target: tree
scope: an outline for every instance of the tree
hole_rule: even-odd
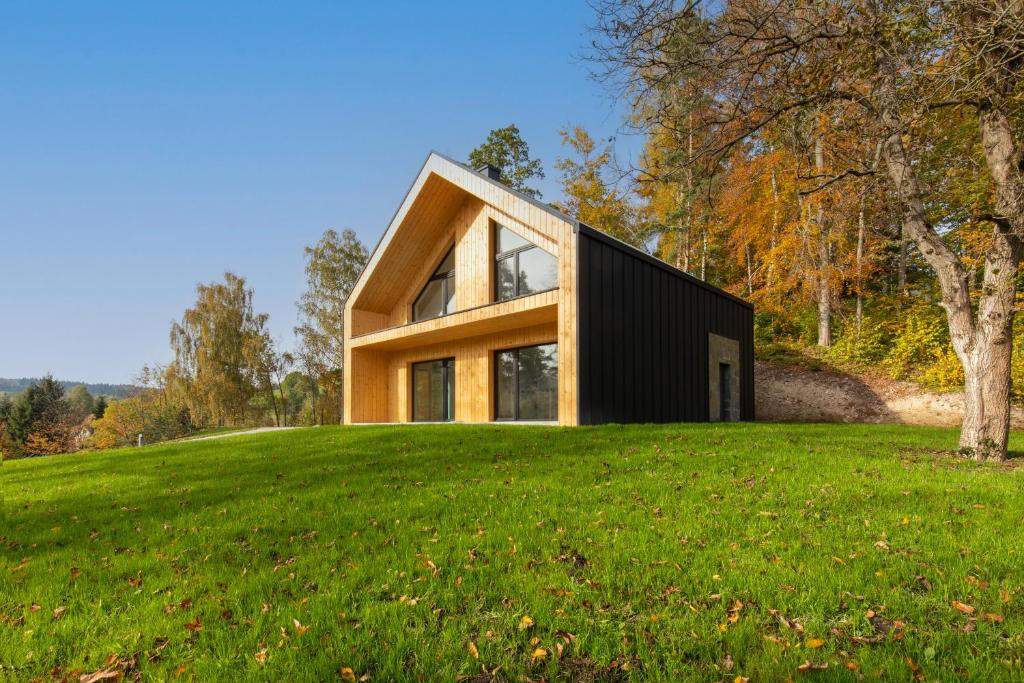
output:
[[[485,142],[470,152],[467,162],[474,168],[479,168],[485,165],[495,166],[501,173],[501,181],[513,189],[536,199],[541,198],[541,193],[529,185],[532,179],[544,179],[544,172],[540,159],[531,159],[528,144],[524,141],[518,128],[514,123],[502,128],[493,130],[489,133]]]
[[[970,0],[911,3],[895,0],[827,0],[812,4],[797,0],[730,0],[704,14],[694,1],[678,5],[670,0],[608,0],[599,5],[597,56],[634,96],[653,102],[647,121],[653,126],[673,125],[657,96],[665,83],[683,82],[714,99],[716,107],[694,110],[703,140],[691,163],[714,166],[741,144],[757,144],[770,129],[792,119],[814,122],[809,138],[819,150],[849,139],[874,153],[845,158],[843,164],[811,163],[799,174],[801,199],[820,204],[819,193],[860,178],[883,175],[899,204],[902,224],[938,280],[952,345],[964,370],[966,407],[960,442],[962,450],[978,458],[1006,458],[1014,305],[1024,223],[1024,150],[1019,121],[1024,113],[1019,95],[1024,59],[1024,6],[1014,0]],[[937,200],[936,189],[925,184],[920,162],[934,151],[934,122],[951,111],[971,117],[988,187],[986,199],[972,210],[971,223],[986,225],[988,235],[976,279],[954,241],[955,214]],[[818,233],[829,230],[827,222],[815,219]]]
[[[299,348],[295,358],[305,374],[315,383],[325,382],[333,386],[335,396],[341,397],[340,373],[344,363],[344,309],[345,303],[368,259],[368,251],[351,229],[345,229],[340,236],[333,230],[326,230],[316,245],[305,247],[307,289],[297,303],[299,323],[294,330],[299,339]],[[337,418],[341,416],[339,404]]]
[[[104,416],[108,403],[106,398],[103,394],[96,398],[93,413],[94,418],[100,419]]]
[[[88,416],[92,415],[95,409],[95,402],[93,397],[85,386],[81,385],[77,385],[68,392],[67,399],[71,412],[75,419],[80,422]]]
[[[229,272],[225,274],[224,283],[198,284],[196,304],[185,311],[181,321],[172,324],[170,339],[175,355],[173,372],[163,374],[173,377],[187,401],[191,416],[201,425],[213,421],[220,424],[230,421],[244,424],[249,400],[256,391],[262,368],[258,363],[261,336],[265,335],[266,314],[257,314],[253,307],[253,290],[246,286],[245,279]]]
[[[561,180],[566,201],[559,208],[584,223],[639,247],[643,246],[647,236],[637,225],[636,217],[629,202],[605,177],[611,162],[610,146],[596,152],[596,144],[586,130],[579,126],[560,130],[563,145],[569,147],[578,159],[570,157],[557,159],[556,166],[562,173]]]

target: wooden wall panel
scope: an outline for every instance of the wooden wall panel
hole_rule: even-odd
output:
[[[454,357],[456,376],[456,420],[462,422],[485,422],[493,420],[493,355],[496,350],[558,341],[558,323],[553,322],[504,332],[391,352],[353,349],[350,369],[353,373],[353,405],[350,422],[411,422],[411,365],[416,362]]]
[[[559,345],[559,423],[578,424],[576,238],[574,224],[547,207],[538,205],[445,158],[431,154],[346,303],[345,421],[352,422],[407,421],[410,417],[408,365],[415,361],[456,355],[457,417],[460,421],[487,421],[492,419],[493,349],[556,341]],[[494,303],[493,223],[505,225],[559,258],[558,290],[500,303]],[[455,245],[457,313],[429,321],[411,323],[411,306],[450,245]]]
[[[351,349],[348,353],[349,361],[347,369],[345,410],[348,422],[382,422],[388,419],[389,384],[387,358],[386,354],[377,351],[360,349]]]

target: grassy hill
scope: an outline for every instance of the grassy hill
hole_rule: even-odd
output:
[[[622,680],[845,679],[849,678],[1019,680],[1024,670],[1024,469],[966,462],[943,453],[956,445],[952,430],[890,426],[730,424],[563,429],[515,426],[453,426],[322,428],[4,463],[0,470],[0,679],[58,678],[103,670],[162,680],[453,680],[517,679]]]

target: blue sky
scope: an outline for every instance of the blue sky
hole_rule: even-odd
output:
[[[324,229],[351,227],[372,248],[430,148],[461,159],[493,129],[515,121],[549,174],[539,185],[547,202],[559,198],[554,160],[562,151],[557,131],[564,125],[581,123],[597,136],[611,136],[620,128],[621,112],[579,58],[587,44],[591,10],[581,1],[409,3],[289,2],[8,2],[0,5],[0,264],[5,285],[0,310],[0,377],[36,376],[49,371],[64,379],[126,382],[147,362],[170,360],[167,328],[194,299],[194,284],[219,278],[226,269],[246,277],[255,290],[256,308],[268,312],[275,337],[287,348],[293,343],[294,303],[303,288],[303,246],[315,241]],[[619,153],[628,155],[638,141],[620,138]]]

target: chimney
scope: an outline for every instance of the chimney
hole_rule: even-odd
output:
[[[490,164],[485,164],[476,170],[490,179],[501,182],[501,173],[500,169]]]

